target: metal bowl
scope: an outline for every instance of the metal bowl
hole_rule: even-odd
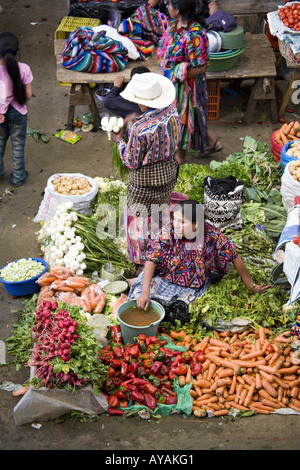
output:
[[[212,30],[207,32],[207,35],[209,43],[209,53],[214,52],[218,52],[221,50],[222,46],[222,39],[220,35],[215,31]]]

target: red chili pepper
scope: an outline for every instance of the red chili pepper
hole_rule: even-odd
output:
[[[148,384],[149,382],[148,380],[139,378],[134,378],[132,383],[137,386],[140,386]]]
[[[138,363],[133,362],[129,364],[128,368],[128,372],[135,374],[137,370],[138,366]]]
[[[161,347],[166,345],[168,343],[167,340],[159,340],[158,343]]]
[[[121,325],[112,325],[111,327],[110,325],[111,335],[114,340],[120,341],[122,337],[120,326]]]
[[[128,364],[124,361],[122,361],[121,368],[121,375],[125,377],[127,376],[128,368]]]
[[[152,359],[145,359],[143,362],[143,367],[148,368],[150,368],[152,364],[153,360],[152,362]]]
[[[198,363],[199,362],[195,362],[191,364],[191,372],[193,377],[197,376],[200,373],[202,369],[202,364]]]
[[[109,406],[113,408],[117,408],[119,404],[119,398],[115,395],[110,395],[108,403]]]
[[[145,395],[146,406],[153,411],[155,410],[157,404],[155,399],[151,394],[147,393]]]
[[[121,385],[122,381],[119,377],[114,377],[113,379],[113,383],[115,387],[119,387]]]
[[[121,367],[122,363],[121,359],[113,359],[111,363],[111,364],[114,368],[118,368]]]
[[[173,361],[172,362],[172,368],[176,367],[179,364],[184,363],[184,359],[181,354],[182,353],[178,354],[177,352],[177,355]]]
[[[108,414],[111,415],[123,415],[124,413],[124,411],[120,409],[112,408],[108,408]]]
[[[158,350],[165,352],[166,356],[170,358],[174,357],[178,355],[178,351],[175,351],[169,348],[167,348],[163,347]]]
[[[164,364],[162,364],[162,366],[160,370],[161,374],[164,376],[168,374],[169,372],[169,367]]]
[[[169,375],[168,373],[169,378],[171,381],[177,377],[175,373],[174,374],[174,370],[172,366],[169,371]]]
[[[116,373],[115,369],[113,367],[109,367],[108,371],[107,373],[109,377],[114,377]]]
[[[146,341],[146,346],[149,346],[151,344],[156,344],[158,341],[156,337],[157,336],[150,336],[146,338],[145,343]]]
[[[186,364],[182,363],[181,364],[177,364],[179,365],[174,369],[174,373],[177,375],[186,375],[188,369]]]
[[[121,359],[123,357],[123,353],[120,347],[118,346],[114,346],[112,352],[113,350],[113,354],[116,359]]]
[[[126,398],[126,397],[125,393],[121,390],[119,390],[121,389],[117,390],[115,394],[118,398],[122,400]]]
[[[139,353],[139,349],[138,345],[135,345],[131,347],[128,352],[130,356],[131,355],[135,357],[137,357]]]
[[[155,375],[156,374],[159,372],[162,366],[162,363],[159,361],[154,361],[151,366],[150,372]]]
[[[136,337],[135,339],[138,341],[146,341],[147,337],[146,335],[141,333],[141,334]]]
[[[155,396],[158,390],[158,388],[153,385],[152,384],[148,382],[145,386],[145,391],[153,396]]]
[[[142,403],[144,400],[144,395],[136,390],[133,390],[130,395],[130,399],[139,403]]]
[[[166,397],[166,404],[168,405],[177,404],[177,396],[173,397],[175,396],[170,396]]]
[[[162,394],[167,397],[168,396],[177,396],[175,392],[168,388],[169,387],[162,386],[161,389]]]

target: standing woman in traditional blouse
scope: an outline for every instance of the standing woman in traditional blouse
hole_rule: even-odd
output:
[[[209,284],[216,282],[224,277],[229,262],[233,262],[234,266],[241,278],[247,289],[254,293],[263,293],[271,286],[258,285],[254,284],[249,275],[241,257],[237,252],[234,244],[218,229],[207,222],[203,224],[199,212],[200,205],[195,200],[185,200],[176,205],[173,210],[173,218],[170,226],[165,226],[149,241],[147,249],[146,262],[144,269],[135,280],[130,280],[131,288],[128,296],[129,300],[136,299],[138,307],[147,310],[150,298],[170,302],[175,299],[190,303],[196,298],[204,294]]]
[[[160,74],[150,73],[134,74],[124,91],[120,94],[123,98],[138,104],[143,114],[134,122],[128,133],[128,141],[123,140],[122,130],[118,133],[112,133],[111,138],[116,144],[123,162],[130,170],[124,219],[124,226],[126,231],[129,257],[132,262],[142,266],[145,262],[145,256],[148,237],[157,230],[160,220],[168,220],[170,216],[169,206],[172,192],[176,183],[178,171],[178,164],[175,157],[181,135],[181,122],[175,104],[175,87],[169,79]]]
[[[183,126],[182,140],[176,157],[179,164],[184,163],[187,149],[200,151],[202,156],[207,156],[222,149],[220,142],[211,135],[207,128],[207,99],[206,66],[208,58],[208,40],[204,28],[195,20],[196,0],[170,0],[168,6],[170,15],[174,20],[160,39],[157,50],[157,55],[161,71],[174,83],[176,91],[176,104]]]

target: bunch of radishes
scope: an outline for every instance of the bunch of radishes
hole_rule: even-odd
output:
[[[36,322],[32,329],[34,336],[35,345],[32,351],[32,360],[31,365],[35,367],[35,376],[41,380],[41,385],[50,388],[57,387],[62,384],[73,386],[82,386],[89,380],[83,377],[80,378],[72,371],[67,363],[72,358],[72,353],[71,349],[78,337],[76,330],[78,323],[72,319],[68,311],[60,308],[56,313],[58,306],[57,301],[53,302],[49,301],[44,301],[40,306],[36,313]]]

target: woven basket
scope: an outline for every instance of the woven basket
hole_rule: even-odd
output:
[[[296,54],[294,54],[292,50],[290,45],[286,42],[283,41],[279,39],[279,49],[281,54],[285,59],[291,63],[298,65],[300,65],[300,52]]]

